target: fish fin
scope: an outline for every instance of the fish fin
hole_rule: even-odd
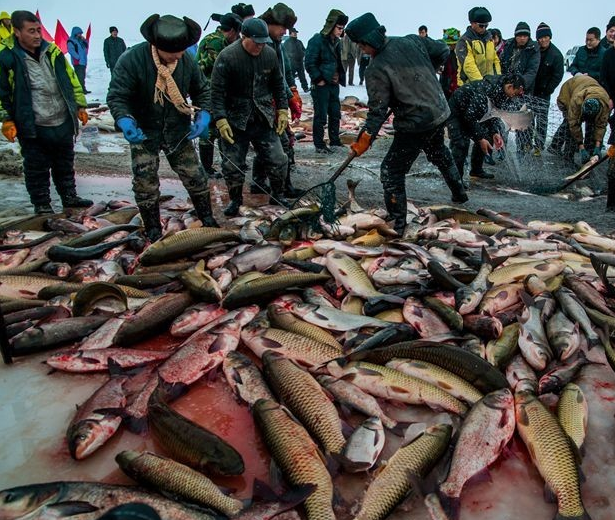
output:
[[[449,520],[458,520],[460,513],[460,497],[450,497],[439,489],[437,494],[440,500],[441,505]]]
[[[530,294],[523,290],[519,292],[520,297],[525,306],[528,308],[534,305],[535,301]]]
[[[544,500],[548,503],[557,503],[557,497],[555,493],[548,483],[545,483],[544,488],[543,494],[544,496]]]
[[[409,444],[423,435],[427,427],[427,423],[413,423],[405,430],[404,434],[403,445],[407,445]]]
[[[269,482],[271,483],[271,487],[269,489],[284,489],[284,478],[281,470],[272,457],[270,464],[269,469]],[[256,479],[255,481],[255,489],[256,487]]]
[[[67,501],[46,506],[47,509],[51,509],[61,517],[68,517],[93,512],[99,510],[99,507],[85,501]]]
[[[347,440],[350,437],[355,430],[350,424],[345,421],[341,420],[341,424],[342,434]]]
[[[396,303],[402,305],[405,303],[405,299],[398,296],[397,295],[380,293],[379,295],[368,298],[368,303],[373,305],[381,301],[384,301],[392,303]]]
[[[124,414],[123,418],[123,423],[130,432],[139,435],[144,435],[148,432],[149,428],[147,416],[141,417],[136,417],[129,414]]]

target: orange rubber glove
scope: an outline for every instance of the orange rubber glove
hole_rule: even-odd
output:
[[[614,159],[615,157],[615,145],[610,145],[607,151],[607,154],[610,159]]]
[[[293,121],[299,120],[302,114],[302,100],[298,92],[297,88],[294,86],[289,88],[293,93],[292,97],[288,101],[289,106],[291,113],[291,117]]]
[[[14,121],[5,121],[2,125],[2,133],[6,138],[9,142],[14,142],[17,135],[17,130]]]
[[[360,133],[355,142],[350,145],[351,149],[355,152],[357,156],[360,156],[367,151],[370,147],[372,143],[372,136],[367,131],[363,130]]]
[[[88,122],[89,118],[88,114],[85,108],[79,108],[78,111],[77,116],[78,118],[81,122],[84,127]]]

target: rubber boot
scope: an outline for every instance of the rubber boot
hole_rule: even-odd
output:
[[[449,168],[441,172],[447,185],[451,192],[452,197],[451,198],[452,202],[463,203],[467,201],[468,197],[466,193],[456,165],[451,165]]]
[[[270,179],[271,191],[271,195],[269,200],[269,204],[278,205],[288,208],[292,205],[284,195],[284,182],[280,182],[277,180]]]
[[[82,198],[77,195],[74,175],[69,173],[63,174],[58,174],[52,170],[52,175],[54,183],[62,201],[63,207],[74,208],[88,207],[93,205],[93,200]]]
[[[252,181],[250,185],[250,194],[270,194],[270,188],[267,182],[267,176],[262,163],[257,156],[253,161],[252,174]]]
[[[399,192],[392,192],[384,191],[384,199],[389,217],[389,220],[394,220],[393,229],[401,236],[403,236],[406,226],[407,204],[407,197],[404,189]]]
[[[472,148],[470,164],[470,175],[471,177],[487,179],[493,179],[494,175],[485,171],[483,168],[484,159],[484,155],[479,145],[474,143]]]
[[[297,198],[301,196],[303,192],[303,190],[296,188],[292,185],[291,176],[291,169],[290,165],[289,165],[285,181],[284,188],[284,196],[290,198]]]
[[[465,180],[464,179],[464,175],[465,161],[461,161],[460,163],[457,163],[456,167],[458,172],[464,189],[468,189],[469,185],[467,181]]]
[[[197,215],[203,226],[204,227],[220,227],[213,216],[209,192],[206,192],[200,195],[189,195],[192,201]]]
[[[206,174],[210,178],[221,178],[221,174],[213,167],[214,151],[214,146],[212,142],[206,141],[205,142],[201,141],[199,144],[199,155],[202,167]]]
[[[54,211],[52,207],[49,203],[43,203],[41,204],[34,204],[34,213],[38,215],[50,214],[54,214]]]
[[[234,217],[238,215],[239,209],[243,202],[242,190],[243,186],[242,185],[229,188],[229,195],[230,203],[226,207],[223,212],[225,216],[230,217]]]
[[[161,238],[162,234],[162,229],[160,221],[160,213],[158,204],[144,205],[138,205],[140,213],[145,229],[145,233],[149,240],[153,242]]]

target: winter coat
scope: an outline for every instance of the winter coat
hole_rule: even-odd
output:
[[[360,59],[361,52],[356,43],[352,42],[346,34],[342,39],[341,58],[343,62],[347,62],[350,59]]]
[[[438,83],[435,70],[441,66],[448,56],[449,50],[445,43],[427,38],[422,38],[416,35],[410,35],[403,37],[391,37],[386,39],[384,45],[372,60],[365,72],[365,79],[369,101],[369,110],[365,126],[367,132],[375,136],[386,119],[390,107],[395,116],[393,122],[395,130],[399,132],[416,133],[430,131],[446,121],[450,112],[446,99]]]
[[[499,58],[495,51],[495,47],[493,42],[491,33],[487,31],[482,35],[478,35],[469,26],[467,30],[457,43],[455,50],[458,62],[458,84],[460,85],[466,82],[477,81],[483,79],[484,75],[501,74],[501,67]]]
[[[564,72],[564,62],[563,55],[552,42],[546,49],[540,49],[540,63],[534,87],[534,95],[544,99],[549,98],[562,80]]]
[[[615,47],[610,47],[605,53],[602,62],[600,77],[600,83],[607,92],[611,100],[615,101]]]
[[[267,45],[276,52],[282,76],[284,79],[284,85],[287,98],[289,99],[294,96],[289,87],[296,86],[292,69],[289,58],[288,57],[281,42],[272,42]]]
[[[122,38],[110,36],[104,40],[103,51],[106,65],[109,69],[113,70],[118,60],[122,53],[126,51],[126,44]]]
[[[144,144],[154,150],[159,150],[161,145],[165,144],[171,148],[175,147],[189,132],[192,117],[178,111],[172,103],[165,98],[164,105],[154,102],[155,85],[157,77],[157,69],[151,54],[151,45],[146,41],[131,48],[121,55],[114,70],[107,95],[107,103],[115,120],[126,116],[134,118],[147,137]],[[210,98],[209,85],[191,56],[184,54],[177,64],[172,76],[183,98],[189,97],[193,106],[210,111]]]
[[[489,109],[489,101],[494,107],[502,109],[509,108],[510,100],[505,94],[502,76],[489,75],[480,81],[464,84],[455,91],[449,101],[451,116],[458,119],[465,134],[474,141],[478,141],[482,139],[489,139],[496,133],[500,131],[499,119],[495,118],[488,119],[483,122],[479,122],[487,113]]]
[[[219,27],[215,32],[209,34],[204,37],[199,44],[196,56],[196,60],[200,68],[207,78],[210,79],[215,61],[219,53],[228,46],[228,42]]]
[[[77,38],[77,34],[82,34],[83,32],[79,27],[75,27],[72,29],[71,36],[67,42],[67,48],[72,60],[72,66],[76,65],[87,66],[88,43],[85,39]]]
[[[588,75],[599,81],[601,65],[604,54],[606,51],[602,46],[598,45],[595,49],[590,50],[585,46],[579,48],[572,63],[568,69],[568,71],[574,76],[579,73]]]
[[[521,75],[525,81],[525,88],[524,90],[526,94],[532,94],[534,90],[535,79],[540,65],[540,49],[538,43],[530,39],[524,47],[518,47],[515,38],[507,39],[503,52],[500,56],[501,68],[502,74],[506,74],[513,73]]]
[[[458,63],[454,52],[449,55],[440,74],[440,84],[447,100],[451,97],[454,91],[459,87],[458,82]]]
[[[18,136],[26,138],[36,138],[35,118],[32,103],[32,96],[30,82],[24,58],[26,53],[19,45],[15,45],[11,48],[5,48],[0,53],[0,101],[10,120],[14,121],[17,129]],[[54,44],[43,40],[40,48],[42,53],[47,53],[52,68],[72,119],[76,135],[78,131],[77,111],[80,107],[85,108],[87,105],[84,93],[74,71],[67,61],[61,50]]]
[[[581,128],[582,122],[582,106],[584,101],[589,98],[596,98],[600,103],[600,111],[594,121],[594,141],[601,142],[604,137],[608,120],[609,112],[608,104],[609,98],[608,94],[604,88],[599,85],[598,81],[589,76],[579,75],[568,80],[563,84],[557,99],[558,106],[566,116],[572,136],[578,145],[583,144],[583,136]]]
[[[298,38],[294,37],[289,37],[284,41],[283,46],[285,52],[289,59],[291,63],[295,68],[299,68],[303,63],[305,55],[305,48],[303,43]]]
[[[600,41],[600,46],[604,48],[605,50],[605,51],[612,47],[613,47],[613,43],[609,42],[606,37],[605,35]]]
[[[315,85],[323,80],[328,84],[335,84],[334,78],[337,73],[338,83],[343,86],[346,86],[345,74],[341,59],[341,40],[330,35],[323,35],[322,32],[316,34],[309,40],[305,55],[305,68],[311,79],[312,84]]]
[[[232,126],[244,131],[251,120],[264,120],[273,129],[276,115],[274,105],[278,109],[288,109],[288,102],[285,93],[285,86],[276,52],[266,45],[257,57],[248,54],[240,40],[230,45],[219,54],[214,66],[212,77],[212,116],[215,121],[226,118]]]

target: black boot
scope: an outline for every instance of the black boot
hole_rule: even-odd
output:
[[[486,172],[483,168],[484,160],[484,155],[479,145],[474,143],[471,154],[470,165],[470,177],[488,179],[493,179],[494,175]]]
[[[209,178],[222,178],[221,174],[215,169],[213,165],[214,153],[214,144],[208,141],[202,142],[202,140],[199,144],[199,155],[202,167],[204,171]]]
[[[242,190],[243,186],[241,185],[229,188],[229,196],[230,202],[224,210],[223,212],[225,216],[230,217],[234,217],[238,215],[239,209],[243,202]]]
[[[220,227],[213,216],[209,192],[205,192],[205,193],[198,195],[191,194],[190,197],[193,203],[197,216],[204,227]]]
[[[407,204],[407,197],[404,189],[397,192],[389,192],[385,190],[384,195],[384,199],[389,217],[389,220],[394,220],[393,229],[402,237],[406,226]]]
[[[253,180],[250,186],[250,194],[270,194],[270,188],[267,182],[267,176],[264,165],[258,157],[255,157],[253,162],[252,173],[252,178]]]
[[[34,204],[34,213],[38,215],[49,214],[53,214],[55,213],[52,207],[49,203],[43,203],[41,204]]]
[[[75,182],[74,173],[68,173],[64,172],[60,173],[52,169],[52,175],[54,183],[62,201],[63,207],[74,208],[88,207],[93,205],[93,201],[88,199],[82,198],[77,195]]]
[[[292,185],[291,176],[291,169],[289,165],[287,175],[285,180],[284,191],[284,196],[290,198],[294,199],[299,197],[303,194],[303,190],[296,188]]]
[[[452,165],[447,169],[442,171],[442,174],[446,183],[450,190],[452,195],[451,202],[462,203],[467,202],[468,198],[456,165]]]
[[[456,167],[459,173],[460,179],[462,183],[462,185],[464,189],[468,189],[469,185],[467,181],[465,180],[464,179],[464,175],[465,161],[461,161],[463,162],[457,163]]]
[[[161,238],[162,234],[162,229],[160,221],[160,213],[158,204],[152,204],[144,205],[138,205],[140,213],[145,229],[145,233],[150,241],[153,242]]]
[[[270,179],[271,191],[271,195],[269,200],[269,204],[278,205],[288,208],[292,205],[284,195],[284,182],[279,182],[278,180]]]

